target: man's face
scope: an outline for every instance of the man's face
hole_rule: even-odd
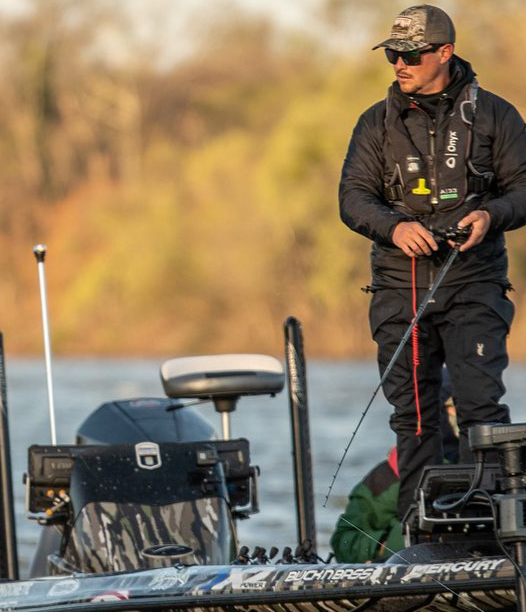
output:
[[[393,66],[397,80],[403,93],[410,94],[431,94],[441,92],[449,81],[449,74],[448,63],[453,51],[453,46],[449,44],[441,47],[433,52],[421,54],[420,59],[420,65],[414,66],[406,65],[400,56],[397,61]]]

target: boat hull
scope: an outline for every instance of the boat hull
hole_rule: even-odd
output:
[[[198,566],[166,568],[106,575],[77,575],[0,583],[0,611],[50,612],[84,610],[186,610],[190,612],[313,612],[374,611],[391,612],[417,610],[444,612],[456,610],[509,611],[515,609],[515,575],[513,565],[504,557],[487,558],[407,565],[389,564],[349,565],[343,564],[323,565]]]

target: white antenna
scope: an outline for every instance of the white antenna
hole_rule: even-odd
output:
[[[46,245],[38,244],[33,249],[37,262],[38,268],[42,316],[42,320],[45,358],[47,385],[51,435],[52,444],[56,446],[56,434],[52,372],[51,355],[47,300],[46,283],[44,262],[47,250]]]

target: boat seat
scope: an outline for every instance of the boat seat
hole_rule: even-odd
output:
[[[166,361],[161,367],[161,378],[166,395],[171,398],[203,398],[216,399],[249,395],[256,395],[275,394],[281,391],[284,385],[284,373],[283,368],[279,360],[270,356],[258,354],[222,354],[218,355],[193,356],[176,358]]]

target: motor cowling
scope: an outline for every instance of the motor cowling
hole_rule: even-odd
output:
[[[158,442],[183,442],[214,439],[215,435],[214,427],[191,406],[185,406],[180,400],[164,398],[141,397],[132,399],[106,402],[88,416],[78,429],[75,440],[77,444],[106,444],[135,443],[147,440]]]

